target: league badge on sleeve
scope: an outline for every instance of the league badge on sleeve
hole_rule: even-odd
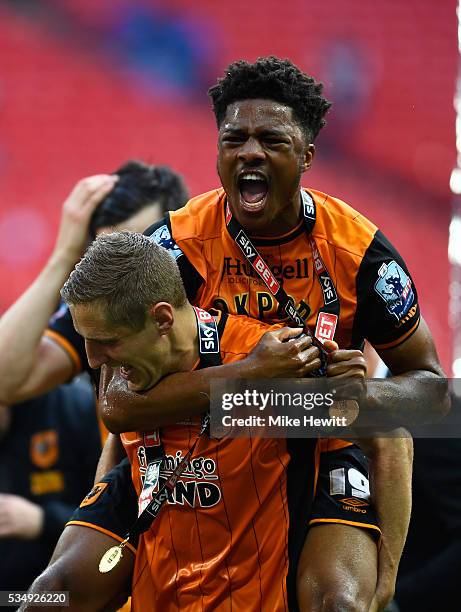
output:
[[[387,264],[383,263],[379,269],[378,274],[378,280],[375,282],[374,289],[386,303],[387,310],[399,320],[407,313],[414,300],[414,293],[412,287],[412,282],[410,278],[401,267],[394,260]]]
[[[175,242],[170,233],[168,226],[165,224],[160,227],[153,232],[148,238],[156,243],[166,249],[169,253],[175,260],[179,258],[183,253],[182,251]]]

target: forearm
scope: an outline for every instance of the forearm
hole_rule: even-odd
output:
[[[119,436],[110,433],[106,441],[101,454],[96,471],[95,478],[95,484],[99,482],[102,478],[126,456],[124,449]]]
[[[35,362],[39,357],[39,346],[43,333],[47,326],[49,318],[56,308],[59,298],[59,291],[71,271],[74,261],[64,255],[54,254],[50,259],[38,277],[28,289],[11,307],[3,316],[0,321],[0,401],[8,401],[9,393],[24,383],[30,374]]]
[[[201,414],[209,408],[210,388],[210,381],[214,378],[228,379],[245,378],[251,378],[255,377],[255,372],[245,359],[234,363],[187,372],[179,372],[168,376],[163,379],[152,389],[142,394],[133,393],[128,390],[124,381],[119,377],[114,377],[109,384],[105,397],[100,397],[100,407],[103,420],[109,431],[117,434],[127,431],[147,431],[157,427],[173,424],[185,418]]]
[[[370,486],[372,494],[372,501],[377,512],[378,522],[382,532],[382,537],[379,551],[377,592],[381,601],[391,597],[394,590],[398,567],[407,534],[411,511],[411,489],[413,450],[412,439],[405,430],[395,431],[395,435],[406,435],[409,437],[393,437],[377,439],[366,442],[358,440],[370,460]]]
[[[400,427],[410,427],[438,422],[449,411],[449,397],[447,380],[443,377],[443,373],[426,370],[416,370],[386,379],[380,380],[368,380],[367,385],[366,414],[367,424],[377,431],[388,431]]]

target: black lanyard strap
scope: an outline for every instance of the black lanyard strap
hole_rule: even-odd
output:
[[[276,278],[238,221],[232,214],[227,199],[225,213],[226,223],[229,233],[253,268],[291,320],[298,326],[304,328],[304,332],[312,338],[312,342],[319,349],[322,366],[315,375],[321,376],[326,374],[326,352],[321,341],[317,339],[308,326],[304,317],[295,305],[293,300],[286,292],[283,286]],[[314,200],[308,193],[303,190],[301,192],[304,223],[312,253],[314,271],[323,293],[323,305],[318,312],[318,317],[322,311],[332,314],[339,318],[339,301],[335,287],[311,233],[316,221],[316,208]]]

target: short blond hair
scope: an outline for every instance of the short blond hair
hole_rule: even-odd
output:
[[[144,235],[125,231],[100,235],[90,246],[82,259],[76,266],[61,291],[62,298],[70,305],[87,304],[96,302],[106,309],[109,322],[114,325],[131,327],[138,330],[144,327],[149,308],[159,302],[166,302],[179,309],[186,304],[187,298],[178,267],[173,257],[163,248]]]

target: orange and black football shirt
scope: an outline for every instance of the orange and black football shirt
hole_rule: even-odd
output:
[[[339,301],[339,320],[335,322],[334,338],[342,348],[361,348],[366,338],[377,349],[395,347],[409,337],[418,327],[420,316],[415,287],[403,259],[375,225],[342,201],[309,188],[306,193],[316,205],[316,220],[311,235],[333,282]],[[146,234],[169,250],[179,265],[190,301],[206,309],[212,307],[233,314],[242,314],[271,323],[289,322],[272,295],[247,261],[229,233],[225,221],[226,194],[223,189],[217,189],[192,199],[187,205],[147,230]],[[321,337],[327,337],[318,320],[319,309],[324,305],[324,293],[314,270],[314,258],[304,222],[300,222],[299,226],[287,234],[271,238],[252,237],[252,241],[277,279],[294,301],[312,329]]]
[[[287,466],[291,460],[286,440],[257,438],[250,435],[244,438],[220,438],[201,437],[189,463],[150,529],[139,538],[132,587],[132,610],[187,611],[230,609],[238,611],[261,610],[282,611],[289,610],[287,593],[289,510],[287,496]],[[229,317],[223,315],[219,323],[221,357],[224,364],[245,358],[266,331],[274,328],[243,317]],[[200,418],[194,418],[162,429],[161,436],[165,457],[160,472],[160,482],[168,477],[191,447],[200,430]],[[140,433],[128,433],[121,436],[132,466],[132,476],[137,494],[141,493],[146,467],[146,446],[150,436]],[[315,440],[302,440],[310,446],[309,463],[311,502],[319,462]]]

